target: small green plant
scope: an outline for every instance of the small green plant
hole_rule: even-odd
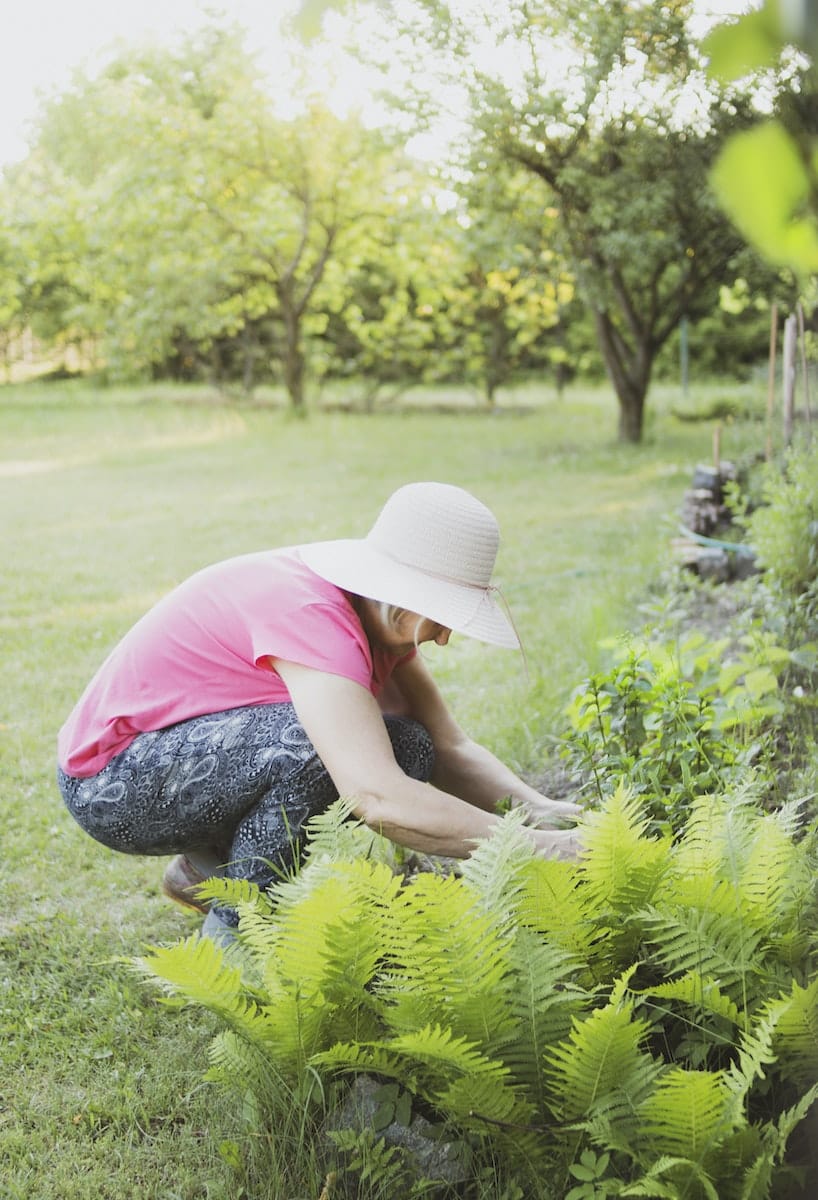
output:
[[[713,641],[696,631],[679,644],[648,636],[615,644],[613,666],[587,679],[574,692],[567,710],[569,725],[562,752],[571,767],[592,780],[598,800],[611,793],[624,778],[633,792],[643,796],[657,825],[678,829],[698,796],[720,790],[762,764],[772,749],[771,732],[785,710],[778,680],[791,661],[791,654],[757,625],[750,632]]]
[[[611,1155],[607,1153],[597,1155],[593,1150],[587,1149],[582,1152],[579,1162],[572,1163],[569,1168],[570,1174],[580,1182],[567,1193],[565,1200],[604,1200],[609,1196],[618,1194],[621,1189],[618,1181],[614,1182],[611,1191],[606,1183],[605,1178]]]
[[[786,618],[786,631],[793,645],[802,639],[813,640],[818,626],[818,442],[792,448],[782,464],[766,464],[761,479],[761,504],[746,513],[735,500],[735,520],[745,528],[748,540],[755,550],[767,584],[773,590]]]

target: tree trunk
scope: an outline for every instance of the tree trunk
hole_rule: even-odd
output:
[[[653,355],[649,342],[643,340],[633,345],[628,344],[605,312],[597,311],[594,315],[598,342],[608,374],[616,393],[619,405],[618,437],[620,441],[637,444],[642,440],[645,401],[652,369]]]
[[[618,441],[636,444],[640,443],[642,439],[645,395],[644,391],[640,394],[637,389],[630,389],[624,394],[618,391],[619,408]]]
[[[255,365],[257,350],[256,340],[247,320],[245,320],[241,338],[243,363],[242,385],[245,395],[250,396],[254,388],[255,376]]]
[[[283,374],[285,386],[288,393],[293,411],[302,416],[305,412],[305,393],[304,389],[305,369],[305,361],[301,338],[301,331],[299,314],[293,305],[286,303],[285,296],[280,296],[284,330]]]

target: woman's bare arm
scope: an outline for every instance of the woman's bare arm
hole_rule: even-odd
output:
[[[378,703],[365,688],[345,678],[276,659],[271,663],[285,683],[300,721],[333,780],[340,795],[350,800],[354,811],[371,828],[402,845],[428,853],[465,858],[479,840],[491,835],[499,818],[432,784],[419,782],[406,775],[397,764]],[[575,857],[577,847],[571,831],[529,831],[540,853],[548,857]]]
[[[490,812],[496,811],[497,804],[506,797],[525,808],[538,823],[552,826],[564,820],[575,820],[581,813],[580,807],[570,802],[552,801],[519,778],[513,771],[486,748],[468,737],[453,718],[423,660],[417,655],[394,673],[394,681],[405,701],[406,711],[428,729],[435,745],[436,761],[433,782],[442,789]]]

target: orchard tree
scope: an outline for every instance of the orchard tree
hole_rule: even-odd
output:
[[[80,80],[45,116],[40,145],[58,171],[84,185],[91,219],[89,259],[108,285],[114,304],[104,319],[112,351],[136,366],[164,361],[178,345],[180,337],[206,347],[243,334],[247,354],[258,355],[252,334],[271,316],[280,329],[282,375],[294,409],[304,409],[307,358],[306,335],[330,261],[358,256],[376,222],[389,150],[355,120],[340,120],[315,104],[288,121],[277,117],[238,35],[210,28],[180,49],[125,54],[97,80]]]
[[[438,0],[405,0],[400,9],[409,13],[405,35],[422,48],[424,64],[464,86],[470,96],[473,134],[470,157],[461,166],[474,174],[498,172],[509,166],[524,170],[542,184],[542,207],[556,209],[552,245],[567,259],[581,295],[593,314],[597,342],[619,401],[619,438],[636,443],[641,439],[646,399],[655,357],[684,317],[692,320],[716,307],[721,284],[732,282],[732,260],[744,243],[709,191],[708,172],[726,135],[751,119],[750,102],[734,89],[729,95],[705,81],[701,51],[688,34],[691,0],[660,4],[622,0],[476,0],[467,6]],[[428,89],[415,95],[417,111],[428,113],[435,103]]]
[[[0,219],[0,359],[7,377],[10,371],[12,342],[21,330],[21,321],[23,306],[22,292],[23,292],[22,276],[24,268],[10,225],[3,215]]]
[[[103,285],[97,274],[87,269],[86,219],[82,189],[44,160],[42,152],[35,152],[25,162],[7,168],[0,189],[3,231],[0,235],[0,261],[9,264],[5,279],[6,305],[0,305],[11,317],[11,325],[6,325],[6,338],[26,330],[59,355],[74,347],[81,361],[94,361],[100,330],[92,318],[92,298]],[[0,329],[6,324],[0,317]]]
[[[394,396],[416,383],[456,382],[477,388],[491,406],[499,388],[524,372],[552,370],[559,383],[566,369],[565,321],[574,300],[573,281],[555,252],[545,247],[543,229],[553,215],[542,210],[530,181],[519,173],[515,185],[490,183],[497,203],[475,193],[474,182],[459,195],[418,175],[414,189],[405,188],[398,220],[381,223],[377,258],[364,261],[339,293],[341,305],[330,314],[325,337],[329,373],[350,375],[366,381],[365,404],[372,408],[379,394]]]

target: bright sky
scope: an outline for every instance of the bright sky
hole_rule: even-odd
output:
[[[6,0],[0,47],[0,167],[26,156],[28,128],[37,111],[39,96],[66,87],[74,69],[80,66],[93,73],[105,60],[116,40],[132,43],[152,38],[164,43],[208,22],[208,13],[221,12],[247,29],[249,47],[260,52],[262,64],[274,78],[280,68],[280,20],[299,8],[299,0],[197,0],[16,0]],[[701,9],[719,15],[741,12],[754,0],[701,0]],[[357,85],[353,77],[346,77],[341,86],[351,89]]]

